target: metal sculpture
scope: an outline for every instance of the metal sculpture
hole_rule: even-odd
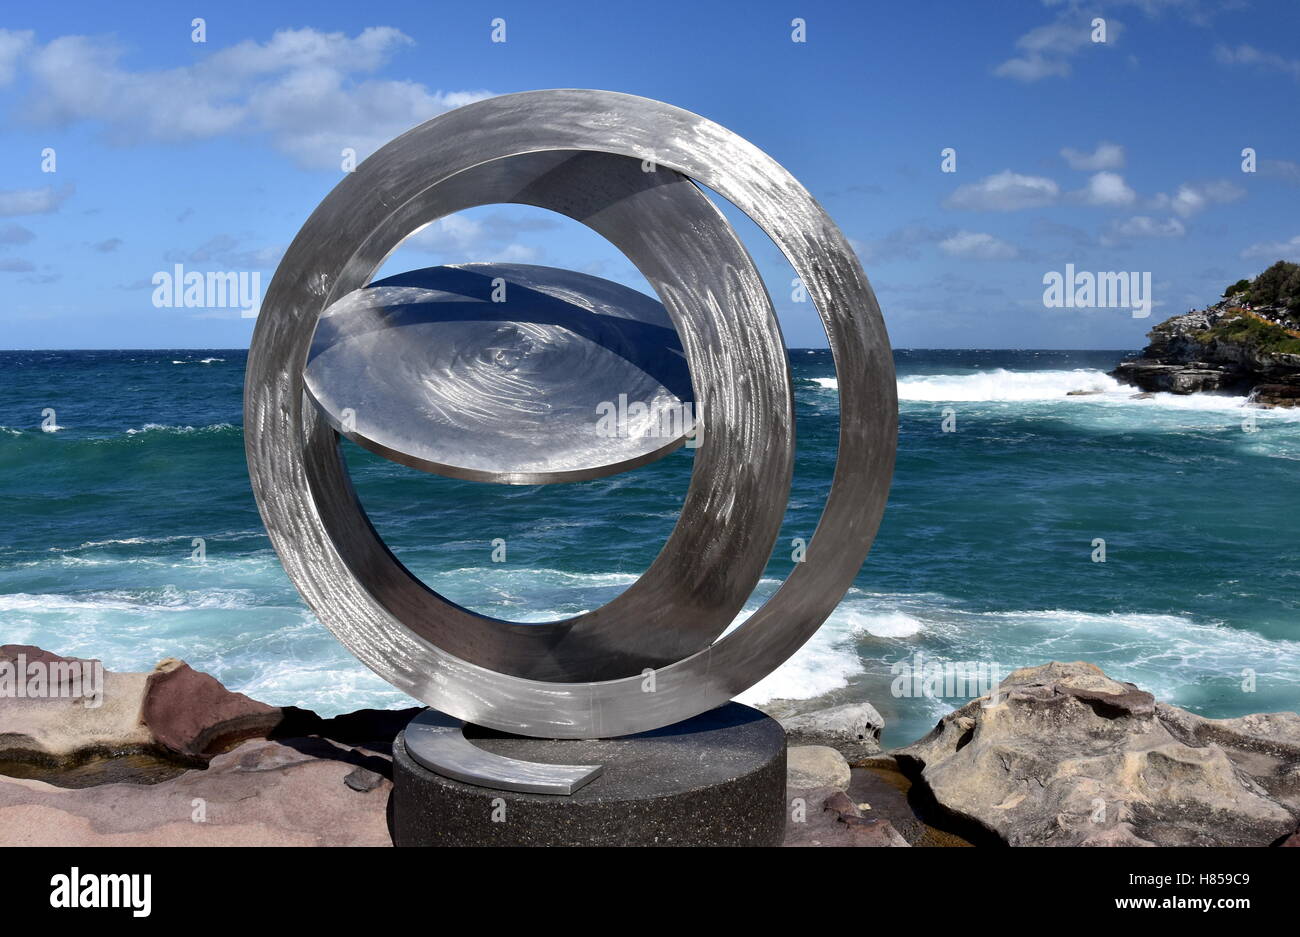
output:
[[[847,591],[867,555],[887,497],[896,446],[897,408],[893,363],[878,304],[850,244],[820,206],[788,172],[747,141],[703,117],[661,102],[602,90],[552,90],[490,98],[436,117],[383,146],[327,195],[290,245],[266,294],[250,348],[245,391],[245,440],[253,489],[270,537],[288,574],[321,621],[367,666],[401,690],[458,720],[533,737],[567,739],[620,736],[662,727],[721,705],[778,667],[814,633]],[[339,433],[406,465],[471,479],[512,483],[559,482],[633,468],[674,449],[682,439],[637,440],[606,451],[586,445],[574,419],[550,425],[522,403],[532,393],[581,401],[586,388],[561,390],[552,375],[514,393],[469,394],[446,383],[466,377],[418,337],[481,342],[433,306],[460,290],[454,279],[491,273],[539,295],[526,320],[508,303],[504,367],[529,335],[546,345],[560,332],[580,337],[587,358],[614,347],[648,379],[638,393],[695,403],[700,442],[681,516],[658,558],[637,582],[602,608],[562,621],[529,625],[473,614],[432,591],[404,568],[379,539],[352,490],[339,448]],[[794,460],[793,402],[786,353],[768,293],[736,233],[699,186],[707,186],[750,216],[784,252],[824,323],[839,380],[840,428],[838,459],[830,493],[805,557],[771,598],[735,630],[719,638],[749,598],[771,553],[785,509]],[[494,202],[533,205],[565,214],[605,236],[637,266],[661,298],[663,313],[623,295],[606,302],[555,303],[565,272],[539,268],[448,268],[364,287],[389,253],[417,228],[457,211]],[[478,765],[459,734],[431,716],[427,736],[452,739],[462,769],[508,787],[510,767]],[[432,374],[431,386],[413,395],[397,380],[366,380],[361,360],[380,355],[398,372]],[[458,447],[454,410],[471,399],[488,408],[459,427],[499,442]],[[660,352],[674,340],[661,329],[666,312],[688,366],[690,389]],[[514,447],[499,444],[503,422],[556,437]],[[560,792],[595,775],[589,765],[567,779],[541,778],[540,788]],[[468,375],[481,387],[491,387],[491,355]],[[347,403],[368,393],[381,402],[370,412]],[[411,342],[392,342],[391,328],[412,325]],[[403,399],[415,409],[405,426],[400,413]],[[473,313],[503,327],[490,309]]]

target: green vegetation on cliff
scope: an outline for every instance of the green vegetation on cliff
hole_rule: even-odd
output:
[[[1279,260],[1251,281],[1243,279],[1229,286],[1224,292],[1225,297],[1263,307],[1281,307],[1300,321],[1300,264]]]
[[[1249,346],[1262,352],[1300,355],[1300,337],[1292,330],[1265,320],[1243,309],[1235,314],[1230,313],[1210,328],[1196,334],[1196,340],[1207,345],[1217,340],[1237,343]]]

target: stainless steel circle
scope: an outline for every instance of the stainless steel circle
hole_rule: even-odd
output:
[[[613,92],[562,90],[509,95],[466,106],[421,125],[380,150],[323,202],[294,241],[267,295],[250,350],[244,426],[252,481],[267,527],[289,574],[320,617],[363,662],[403,691],[458,718],[506,731],[543,737],[578,738],[628,734],[669,724],[721,704],[771,672],[809,638],[846,592],[870,548],[886,500],[896,447],[897,409],[892,359],[880,312],[864,273],[842,233],[792,176],[751,144],[709,120],[663,103]],[[370,569],[332,534],[330,521],[356,504],[335,451],[325,453],[317,443],[329,427],[302,410],[301,377],[311,325],[329,300],[362,284],[395,241],[376,235],[432,183],[514,155],[568,150],[611,153],[683,174],[717,191],[756,221],[786,254],[822,318],[839,374],[841,417],[839,456],[830,495],[806,556],[772,598],[735,631],[701,651],[655,668],[653,675],[567,683],[518,677],[471,663],[436,645],[375,598]],[[685,239],[676,225],[646,232],[647,241],[660,246]],[[705,454],[715,438],[712,409],[697,382],[696,393],[705,402]],[[721,427],[745,422],[747,414],[724,413]],[[739,396],[746,403],[764,390],[754,385]],[[710,308],[716,318],[736,315],[735,308]],[[719,517],[689,518],[699,528]]]
[[[262,488],[250,457],[254,489],[285,567],[320,618],[351,648],[351,631],[366,630],[329,600],[320,605],[313,597],[315,563],[299,577],[293,570],[313,541],[309,529],[279,539],[274,528],[309,511],[370,598],[426,641],[462,661],[513,676],[572,683],[625,677],[680,659],[705,647],[732,622],[759,579],[781,523],[793,461],[792,401],[786,357],[770,299],[743,246],[712,202],[690,180],[670,170],[646,172],[636,159],[608,154],[542,150],[488,160],[466,140],[450,161],[424,165],[422,150],[398,146],[390,143],[410,166],[401,191],[350,188],[374,161],[368,161],[320,205],[283,260],[262,307],[271,326],[255,330],[248,383],[254,379],[254,351],[274,347],[268,359],[277,362],[273,391],[286,394],[264,412],[280,414],[258,450],[302,463],[308,490],[292,489],[296,504],[272,504],[288,490],[275,481]],[[362,284],[406,234],[452,211],[506,200],[553,209],[587,224],[622,250],[656,288],[684,344],[708,443],[695,450],[692,478],[677,525],[653,563],[633,585],[601,608],[554,623],[515,623],[472,613],[429,589],[398,562],[371,527],[350,486],[333,431],[312,405],[300,407],[301,365],[320,309]],[[338,212],[322,224],[333,236],[308,250],[302,238],[324,211]],[[368,234],[351,239],[339,229],[370,212]],[[338,281],[317,264],[333,254],[348,272]],[[690,238],[666,236],[679,225],[694,233]],[[307,437],[305,447],[295,444],[298,420]],[[246,392],[246,425],[261,426],[266,420],[249,416]],[[310,283],[335,283],[318,297]]]
[[[374,452],[402,464],[451,477],[519,485],[556,483],[597,478],[645,465],[679,448],[694,427],[696,408],[684,351],[670,316],[659,302],[629,287],[588,274],[537,265],[476,263],[412,270],[349,293],[325,309],[317,324],[304,374],[305,388],[333,430]]]

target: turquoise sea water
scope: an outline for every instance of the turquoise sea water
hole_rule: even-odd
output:
[[[900,745],[926,732],[938,716],[963,700],[891,695],[891,666],[915,659],[1017,667],[1051,660],[1088,660],[1177,704],[1214,717],[1300,707],[1300,485],[1300,412],[1247,411],[1238,397],[1137,398],[1105,376],[1120,352],[898,351],[901,444],[890,504],[872,554],[840,608],[801,653],[741,699],[871,700],[887,718],[886,742]],[[409,701],[354,660],[307,611],[271,551],[250,493],[240,435],[243,351],[0,352],[0,643],[31,643],[65,654],[101,657],[112,669],[142,669],[175,655],[259,699],[335,713],[362,706],[400,706]],[[636,471],[580,484],[515,488],[454,481],[405,469],[346,445],[359,492],[378,530],[412,571],[461,604],[505,618],[543,620],[592,608],[614,596],[649,565],[674,524],[692,465],[688,450]],[[793,350],[800,459],[784,528],[752,609],[792,567],[790,540],[814,530],[835,458],[838,395],[828,352]],[[491,540],[507,540],[507,563],[491,563]],[[1095,538],[1106,540],[1106,563],[1093,562]],[[206,561],[192,560],[195,537],[204,540]]]

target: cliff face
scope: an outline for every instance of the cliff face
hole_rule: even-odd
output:
[[[1121,362],[1111,375],[1144,391],[1162,391],[1180,394],[1215,391],[1249,394],[1257,406],[1300,406],[1300,333],[1279,308],[1247,309],[1226,300],[1208,308],[1169,318],[1147,334],[1150,342],[1139,358]]]

